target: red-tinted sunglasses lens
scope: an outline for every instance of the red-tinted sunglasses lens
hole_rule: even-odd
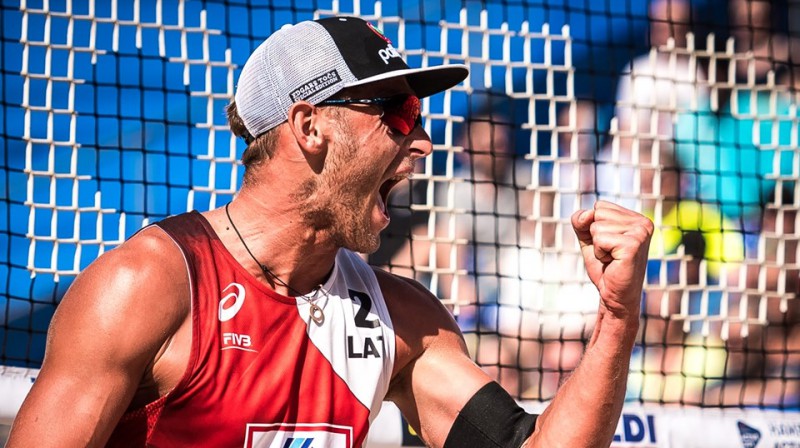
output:
[[[418,97],[411,95],[403,95],[386,102],[383,106],[383,114],[382,119],[388,126],[404,135],[409,135],[417,126],[422,124],[421,117],[421,103]]]

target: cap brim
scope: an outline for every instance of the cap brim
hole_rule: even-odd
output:
[[[460,83],[468,76],[469,70],[465,65],[459,64],[436,66],[413,69],[397,70],[366,78],[353,83],[348,83],[345,87],[352,87],[400,77],[405,77],[411,87],[419,98],[427,97],[448,89]]]

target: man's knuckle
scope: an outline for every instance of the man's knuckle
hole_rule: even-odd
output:
[[[641,224],[647,232],[648,234],[652,234],[653,233],[655,228],[654,224],[652,220],[646,217],[643,217],[642,221],[641,219]]]

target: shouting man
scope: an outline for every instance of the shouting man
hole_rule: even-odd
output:
[[[370,424],[385,400],[394,401],[421,438],[432,447],[609,446],[622,408],[630,356],[638,326],[640,298],[652,223],[640,215],[604,201],[572,217],[590,278],[599,289],[601,300],[595,330],[580,365],[541,416],[526,414],[505,391],[472,362],[455,321],[436,297],[416,282],[367,266],[355,252],[369,253],[378,249],[380,232],[388,225],[387,198],[393,186],[411,174],[416,161],[432,153],[432,142],[420,124],[420,99],[459,84],[469,73],[461,64],[411,70],[381,32],[357,17],[335,17],[300,23],[277,31],[255,50],[243,68],[228,115],[231,130],[246,141],[244,183],[235,200],[220,209],[171,217],[146,228],[90,265],[75,281],[52,320],[43,367],[13,426],[8,446],[290,446],[363,447]]]

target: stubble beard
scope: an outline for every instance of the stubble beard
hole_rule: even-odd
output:
[[[380,232],[373,232],[371,222],[373,202],[372,195],[364,194],[376,188],[380,173],[367,173],[363,170],[353,169],[352,164],[358,156],[358,147],[353,134],[349,128],[340,127],[339,140],[333,144],[321,175],[306,181],[302,187],[299,199],[306,205],[303,209],[302,215],[305,222],[317,231],[327,232],[336,247],[343,247],[353,251],[367,254],[375,252],[380,245]]]

